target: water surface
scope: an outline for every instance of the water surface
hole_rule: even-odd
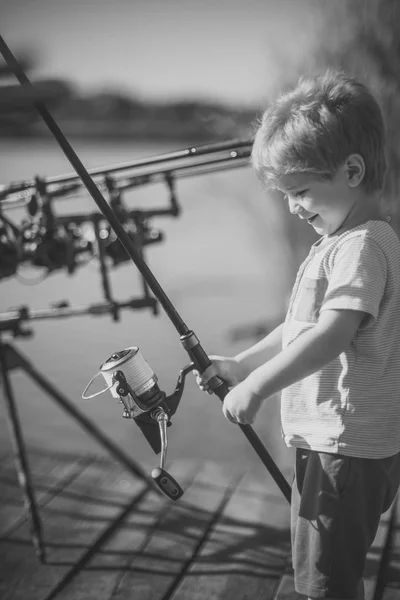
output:
[[[164,232],[164,241],[147,249],[146,256],[149,265],[185,322],[196,332],[207,353],[232,355],[255,342],[255,338],[235,341],[232,335],[236,327],[273,322],[281,316],[290,281],[289,265],[291,258],[279,207],[260,190],[259,185],[249,167],[235,171],[180,180],[177,187],[183,214],[178,218],[157,218],[152,222]],[[161,387],[168,392],[172,391],[180,369],[188,362],[177,333],[163,311],[156,317],[148,311],[122,311],[120,322],[114,322],[110,316],[86,316],[29,323],[34,333],[30,339],[14,339],[15,346],[82,411],[137,460],[158,461],[134,423],[121,418],[121,408],[107,393],[91,401],[81,401],[81,393],[102,362],[117,350],[136,344],[158,376]],[[200,393],[190,375],[178,412],[169,431],[168,458],[189,457],[230,462],[259,468],[260,461],[239,429],[223,419],[220,402],[216,397]],[[23,373],[13,372],[12,379],[22,419],[25,439],[28,443],[54,450],[102,453],[101,447],[84,433],[51,399],[43,394]],[[68,300],[72,306],[103,301],[99,264],[94,260],[71,276],[63,272],[54,273],[37,285],[25,285],[22,280],[36,280],[41,272],[23,267],[19,277],[0,281],[0,311],[25,304],[34,309],[45,308],[61,300]],[[47,176],[70,172],[71,168],[53,140],[2,141],[0,145],[0,184],[39,175]],[[87,168],[126,161],[139,156],[149,156],[181,147],[176,143],[148,146],[128,142],[74,141],[73,145]],[[280,438],[279,407],[277,399],[271,399],[262,409],[255,424],[256,430],[281,468],[290,470],[291,457]],[[136,268],[129,262],[112,271],[112,290],[116,299],[123,300],[140,294],[141,288]],[[164,205],[167,200],[167,191],[161,184],[130,192],[126,197],[127,206],[141,208]],[[57,211],[64,214],[97,210],[91,198],[81,194],[78,198],[56,202]],[[0,407],[0,451],[10,448],[3,401]],[[15,210],[8,215],[16,220],[20,215]]]

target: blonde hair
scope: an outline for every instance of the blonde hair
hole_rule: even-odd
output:
[[[276,187],[278,180],[285,175],[303,173],[319,179],[330,180],[351,153],[359,154],[364,158],[366,171],[362,184],[365,190],[369,192],[382,190],[386,168],[385,145],[385,128],[382,114],[378,103],[368,89],[354,78],[342,72],[329,69],[326,73],[312,78],[302,78],[294,89],[278,97],[265,111],[255,135],[252,151],[252,162],[258,176],[267,187]]]

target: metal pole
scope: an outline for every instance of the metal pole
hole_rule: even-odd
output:
[[[18,480],[23,492],[25,505],[29,515],[32,539],[36,554],[41,563],[45,563],[45,551],[43,541],[42,528],[38,508],[32,483],[18,411],[8,373],[10,356],[8,349],[8,345],[3,344],[0,339],[0,365],[1,377],[3,385],[4,397],[7,410],[7,419],[8,423],[14,450],[14,461],[17,474]]]

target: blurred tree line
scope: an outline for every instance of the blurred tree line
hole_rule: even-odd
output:
[[[281,85],[285,88],[295,84],[301,74],[313,74],[317,70],[323,70],[329,66],[338,67],[355,76],[369,87],[379,102],[383,111],[387,130],[387,153],[388,167],[382,201],[386,214],[391,217],[391,225],[400,236],[400,32],[400,0],[309,0],[310,19],[320,10],[321,19],[316,19],[316,27],[320,28],[318,39],[317,51],[313,50],[311,54],[305,54],[299,63],[298,57],[293,57],[293,64],[286,65],[282,77]],[[311,244],[318,238],[311,227],[290,214],[282,200],[279,204],[281,212],[282,233],[290,246],[289,263],[285,264],[289,294],[297,269],[307,254]],[[252,338],[259,339],[266,335],[280,320],[278,317],[277,321],[251,324],[234,330],[233,335],[237,339]],[[282,319],[286,311],[285,298],[282,307]]]
[[[334,21],[329,22],[329,29],[340,31],[347,27],[343,35],[338,35],[337,44],[326,47],[326,52],[322,59],[325,64],[334,64],[356,76],[370,88],[377,98],[383,110],[387,129],[387,150],[388,168],[384,196],[385,207],[392,217],[394,227],[400,233],[400,201],[399,196],[400,178],[400,0],[347,0],[343,2],[334,2]]]
[[[0,54],[0,137],[50,136],[49,132],[34,106],[33,102],[43,102],[68,136],[116,138],[127,137],[140,141],[145,140],[181,140],[185,142],[208,141],[243,137],[247,139],[250,134],[250,124],[256,115],[256,109],[231,106],[222,103],[197,99],[158,102],[125,93],[118,89],[107,89],[88,94],[77,93],[73,84],[62,79],[37,80],[31,77],[33,88],[21,87]],[[17,60],[25,72],[29,72],[36,66],[34,57],[25,53],[17,53]]]
[[[146,140],[181,140],[186,143],[215,141],[241,137],[248,138],[250,130],[249,124],[255,117],[256,109],[244,109],[228,106],[215,102],[189,99],[172,102],[154,102],[127,95],[117,90],[100,91],[92,94],[77,94],[70,84],[62,80],[35,81],[35,89],[54,117],[68,136],[107,138],[115,138],[128,137],[139,141]],[[48,136],[49,132],[34,107],[25,102],[23,107],[19,101],[20,85],[1,85],[0,104],[0,136]],[[2,110],[7,104],[7,111]]]
[[[227,139],[250,134],[248,124],[255,115],[255,109],[248,110],[227,106],[221,103],[191,99],[172,102],[156,102],[126,95],[119,91],[105,91],[85,96],[74,96],[60,107],[56,114],[59,121],[64,122],[70,133],[81,132],[85,135],[110,136],[131,136],[137,139],[181,139],[186,141]]]

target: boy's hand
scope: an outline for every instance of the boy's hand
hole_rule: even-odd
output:
[[[223,412],[225,417],[231,422],[237,424],[252,424],[255,420],[258,412],[262,404],[263,399],[252,391],[247,384],[245,380],[232,389],[226,396],[223,403]]]
[[[202,391],[212,392],[208,382],[213,376],[218,376],[225,381],[228,386],[231,387],[236,385],[244,379],[245,375],[242,368],[236,359],[222,356],[209,356],[212,364],[200,375],[198,371],[193,371],[198,385]]]
[[[212,376],[219,376],[224,380],[231,389],[225,398],[223,404],[223,412],[225,417],[232,423],[251,424],[255,419],[262,402],[261,398],[251,391],[245,380],[247,374],[239,362],[235,358],[231,358],[220,356],[209,356],[212,363],[201,375],[197,371],[193,371],[196,377],[197,383],[202,391],[212,392],[208,382]]]

